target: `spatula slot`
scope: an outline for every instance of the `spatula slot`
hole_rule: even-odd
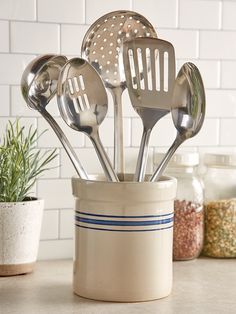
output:
[[[152,90],[153,89],[152,78],[151,63],[151,53],[150,48],[146,48],[146,59],[148,72],[147,73],[147,86],[148,90]]]
[[[133,89],[137,89],[137,80],[135,71],[134,56],[133,51],[134,50],[130,49],[128,51],[128,57],[130,69],[131,78],[132,82],[132,85]]]
[[[169,55],[167,51],[165,51],[164,54],[164,91],[167,92],[168,92],[169,88],[168,82],[169,80]]]
[[[155,80],[156,84],[155,89],[158,91],[160,91],[160,67],[159,50],[157,49],[155,49],[154,52],[155,68],[154,66],[155,72]]]
[[[137,55],[138,63],[139,73],[142,74],[144,70],[143,67],[142,56],[142,52],[141,48],[138,48],[137,51]],[[143,91],[145,88],[144,80],[142,78],[141,80],[141,75],[140,78],[140,87]]]

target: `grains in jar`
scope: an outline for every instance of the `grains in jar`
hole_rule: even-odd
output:
[[[207,256],[218,257],[236,257],[236,199],[219,200],[208,202],[205,206],[205,240],[204,245],[203,254]]]
[[[168,165],[166,172],[167,174],[177,178],[177,195],[174,208],[174,226],[173,249],[173,260],[189,260],[198,257],[201,251],[203,244],[204,223],[203,202],[203,186],[198,174],[199,155],[195,152],[185,152],[175,153]],[[160,160],[164,157],[163,154],[156,154],[154,160],[157,165],[159,164]]]
[[[210,257],[227,258],[236,258],[236,154],[232,153],[224,153],[222,154],[206,154],[204,157],[204,162],[207,167],[204,175],[205,193],[204,209],[205,211],[205,230],[203,254]]]
[[[184,201],[175,200],[174,210],[174,233],[173,252],[173,256],[174,260],[187,260],[192,259],[198,257],[202,249],[203,243],[203,229],[204,220],[203,209],[202,205],[193,202],[182,200]]]

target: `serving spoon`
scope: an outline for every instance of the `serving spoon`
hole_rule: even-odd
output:
[[[97,72],[86,60],[79,58],[73,58],[66,63],[59,76],[58,85],[57,97],[59,109],[62,117],[67,124],[69,126],[75,130],[86,134],[90,139],[95,149],[106,176],[109,181],[117,182],[119,180],[113,168],[101,142],[98,131],[100,125],[106,116],[108,108],[108,103],[106,91],[102,80]]]
[[[193,137],[199,132],[202,127],[204,121],[205,115],[205,94],[204,87],[200,72],[196,66],[192,63],[188,62],[183,65],[180,70],[178,74],[175,82],[173,94],[172,109],[171,108],[172,119],[177,130],[177,134],[176,138],[166,154],[150,179],[151,182],[157,181],[160,177],[165,169],[169,161],[179,146],[186,140]]]
[[[67,61],[66,57],[59,55],[55,55],[49,54],[40,56],[31,61],[24,71],[22,76],[21,83],[21,88],[22,94],[27,104],[30,108],[38,111],[42,115],[52,128],[63,146],[75,169],[79,177],[84,179],[88,179],[88,176],[86,172],[83,168],[78,158],[64,133],[59,126],[53,117],[49,113],[46,109],[46,106],[55,95],[56,94],[58,78],[60,71]]]

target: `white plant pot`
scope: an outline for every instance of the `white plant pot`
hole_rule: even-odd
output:
[[[28,273],[32,272],[37,258],[40,235],[41,226],[44,203],[44,201],[40,199],[33,200],[20,202],[10,202],[0,203],[0,276],[7,276]]]

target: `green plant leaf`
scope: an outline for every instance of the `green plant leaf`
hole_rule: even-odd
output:
[[[27,131],[25,127],[20,125],[19,118],[14,122],[8,121],[7,127],[2,139],[1,138],[0,153],[0,202],[17,202],[22,201],[27,197],[28,197],[32,188],[36,182],[38,176],[50,169],[49,164],[57,155],[56,149],[42,152],[35,147],[39,138],[46,130],[38,135],[37,130],[31,125]]]

